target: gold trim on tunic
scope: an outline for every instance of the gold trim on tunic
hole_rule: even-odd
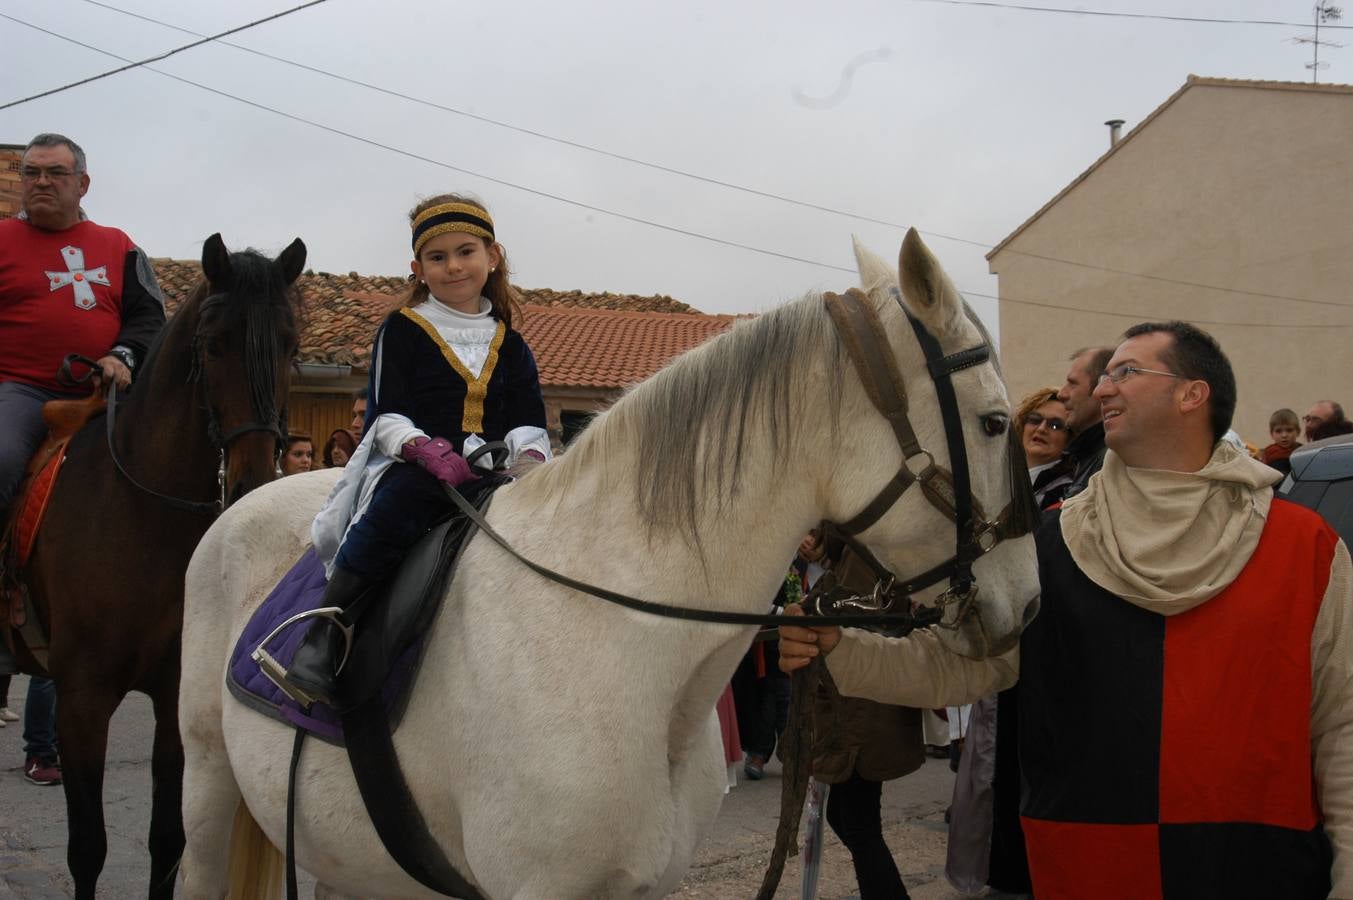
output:
[[[488,350],[488,354],[478,378],[474,377],[467,367],[432,324],[410,307],[404,307],[398,311],[422,329],[437,346],[453,369],[467,383],[462,420],[462,430],[466,433],[480,433],[483,428],[484,405],[490,379],[496,367],[500,348],[506,333],[505,323],[499,320]]]

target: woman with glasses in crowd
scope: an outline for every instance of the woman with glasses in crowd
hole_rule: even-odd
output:
[[[1035,496],[1040,509],[1045,509],[1061,499],[1071,481],[1074,468],[1064,454],[1069,440],[1066,406],[1057,398],[1057,391],[1052,388],[1044,388],[1026,396],[1015,410],[1014,421],[1020,432]]]

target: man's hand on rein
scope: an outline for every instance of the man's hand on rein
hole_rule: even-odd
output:
[[[779,628],[779,667],[786,673],[790,673],[809,664],[814,657],[830,653],[840,641],[841,628],[833,626],[801,626],[782,624]],[[805,615],[799,605],[795,604],[786,608],[784,615],[789,617]]]
[[[99,367],[99,376],[102,384],[111,381],[116,384],[118,388],[125,390],[131,383],[132,378],[130,369],[118,358],[107,354],[96,361]]]

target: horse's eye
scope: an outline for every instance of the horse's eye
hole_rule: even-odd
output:
[[[995,437],[1006,433],[1010,422],[1006,416],[998,414],[990,414],[982,417],[982,422],[985,433],[989,436]]]
[[[197,339],[200,352],[206,359],[217,360],[229,352],[227,335],[219,333],[201,334]]]

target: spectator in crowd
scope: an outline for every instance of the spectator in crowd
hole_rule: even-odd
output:
[[[1056,396],[1064,404],[1071,437],[1067,452],[1075,466],[1071,483],[1064,492],[1064,496],[1072,496],[1084,490],[1090,477],[1101,468],[1105,453],[1104,432],[1099,402],[1091,395],[1113,352],[1112,348],[1093,347],[1080,349],[1071,357],[1065,383]]]
[[[352,420],[348,429],[360,440],[365,431],[368,402],[369,388],[363,387],[353,393],[354,401],[352,407]]]
[[[1067,406],[1058,398],[1059,390],[1050,387],[1038,390],[1025,397],[1016,408],[1013,419],[1022,437],[1022,443],[1036,500],[1040,510],[1060,501],[1073,479],[1075,462],[1066,452],[1070,438]]]
[[[1273,495],[1279,474],[1222,441],[1237,402],[1234,370],[1213,337],[1184,322],[1134,325],[1116,351],[1095,394],[1103,407],[1108,453],[1099,478],[1048,516],[1036,536],[1042,600],[1016,651],[992,660],[968,660],[946,651],[935,635],[919,631],[899,640],[823,627],[781,626],[781,666],[791,671],[826,653],[827,669],[841,690],[886,703],[958,703],[1020,679],[1021,812],[1035,897],[1044,900],[1223,897],[1316,900],[1353,898],[1353,659],[1346,638],[1353,625],[1353,569],[1346,546],[1317,513]]]
[[[1283,408],[1274,412],[1270,417],[1270,434],[1272,442],[1262,450],[1261,461],[1284,474],[1289,473],[1291,468],[1290,456],[1293,451],[1302,445],[1297,441],[1301,433],[1300,422],[1294,410]]]
[[[10,709],[8,704],[11,675],[0,675],[0,727],[4,727],[8,724],[19,720],[19,716]]]
[[[770,758],[787,723],[790,703],[790,678],[778,668],[778,641],[757,639],[745,654],[731,680],[740,739],[744,755],[744,775],[751,780],[760,780],[764,775],[764,766]],[[773,611],[777,613],[786,606],[801,601],[803,583],[799,569],[792,565],[772,604]]]
[[[323,465],[328,468],[343,468],[355,450],[357,442],[352,432],[346,428],[338,428],[333,431],[325,444],[322,456]]]
[[[1305,435],[1308,442],[1315,440],[1314,433],[1317,428],[1323,424],[1330,422],[1341,423],[1347,421],[1343,410],[1340,404],[1331,400],[1321,400],[1314,404],[1303,418],[1305,426]]]
[[[48,430],[41,416],[45,401],[73,395],[56,379],[64,356],[74,352],[96,361],[98,382],[128,388],[133,372],[165,322],[163,299],[147,257],[123,231],[89,221],[79,203],[91,185],[85,153],[74,141],[60,134],[44,133],[33,138],[24,150],[19,169],[21,212],[0,222],[0,522],[14,500],[28,462]],[[55,728],[56,690],[50,679],[35,677],[30,680],[24,715],[25,778],[39,786],[62,783]],[[23,614],[21,603],[6,604],[0,591],[0,628],[19,623]],[[5,641],[0,640],[0,674],[17,670]]]
[[[1353,433],[1353,423],[1345,419],[1341,420],[1336,419],[1323,422],[1317,426],[1311,433],[1312,439],[1317,441],[1332,437]]]
[[[292,432],[287,438],[285,451],[281,463],[281,470],[282,476],[292,475],[304,472],[308,472],[312,469],[314,453],[313,442],[309,435],[302,432]]]

